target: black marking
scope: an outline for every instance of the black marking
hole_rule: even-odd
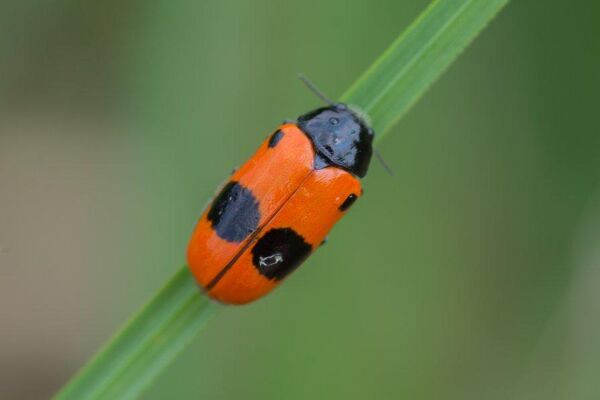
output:
[[[322,241],[319,246],[321,247],[322,246],[326,244],[327,244],[328,240],[328,237],[325,237]]]
[[[279,130],[272,134],[272,135],[269,140],[268,145],[269,148],[274,148],[279,142],[282,138],[283,138],[284,134],[281,130]]]
[[[340,204],[339,210],[343,212],[345,211],[352,206],[357,199],[358,197],[354,194],[352,193],[347,197],[341,205]]]
[[[239,251],[216,275],[205,287],[206,292],[212,290],[225,275],[235,264],[251,245],[255,243],[257,237],[264,228],[264,227],[268,225],[284,206],[291,197],[301,188],[304,183],[313,173],[308,173],[297,188],[283,201],[275,211],[264,223],[264,224],[251,234],[249,239],[243,244]]]
[[[244,240],[257,229],[260,218],[259,206],[258,202],[250,190],[237,182],[230,181],[222,190],[213,202],[207,216],[218,236],[223,239],[230,242],[238,243]]]
[[[254,266],[258,269],[259,273],[269,279],[281,280],[299,266],[309,255],[312,249],[311,245],[305,242],[304,238],[299,234],[290,228],[275,228],[267,232],[264,236],[260,238],[252,249],[253,261]]]

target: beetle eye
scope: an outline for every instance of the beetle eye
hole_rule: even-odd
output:
[[[337,125],[339,123],[339,119],[334,117],[332,117],[329,119],[329,123],[332,125]]]

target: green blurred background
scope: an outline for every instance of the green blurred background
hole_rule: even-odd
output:
[[[366,195],[332,233],[329,242],[275,293],[250,306],[223,308],[194,343],[144,394],[143,399],[190,398],[229,399],[600,399],[600,141],[597,106],[600,89],[600,4],[588,1],[514,0],[379,146],[396,175],[390,178],[376,162],[364,183]],[[186,242],[197,217],[219,183],[285,118],[293,118],[320,103],[296,79],[297,72],[305,72],[331,97],[339,96],[426,6],[428,0],[265,1],[90,1],[4,1],[0,7],[0,398],[5,399],[40,399],[56,391],[139,306],[183,263]]]

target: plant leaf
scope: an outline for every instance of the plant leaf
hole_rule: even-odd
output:
[[[200,293],[199,289],[188,268],[183,266],[166,284],[130,321],[77,375],[56,395],[54,399],[120,399],[135,398],[152,380],[161,371],[191,342],[218,306]]]
[[[340,99],[346,103],[359,105],[370,117],[379,141],[389,130],[411,107],[502,8],[509,0],[437,0],[432,3],[409,27],[372,65],[351,87]]]
[[[347,92],[342,98],[344,102],[361,106],[370,116],[379,141],[408,110],[509,0],[436,0],[423,13],[382,55]],[[56,395],[55,399],[124,399],[137,397],[148,383],[152,381],[199,332],[217,306],[201,294],[187,267],[183,267],[149,303]]]

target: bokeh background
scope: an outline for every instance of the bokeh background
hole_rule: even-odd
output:
[[[379,146],[396,175],[390,178],[376,162],[364,183],[366,195],[334,230],[328,243],[272,295],[247,307],[222,309],[193,344],[144,394],[144,399],[187,398],[232,399],[597,399],[600,395],[600,141],[598,126],[600,4],[588,1],[514,0]],[[305,72],[331,97],[339,96],[426,6],[429,0],[157,1],[91,1],[2,1],[0,16],[0,398],[5,399],[47,399],[183,263],[186,243],[194,222],[219,183],[285,118],[293,118],[320,103],[296,79],[297,72]]]

